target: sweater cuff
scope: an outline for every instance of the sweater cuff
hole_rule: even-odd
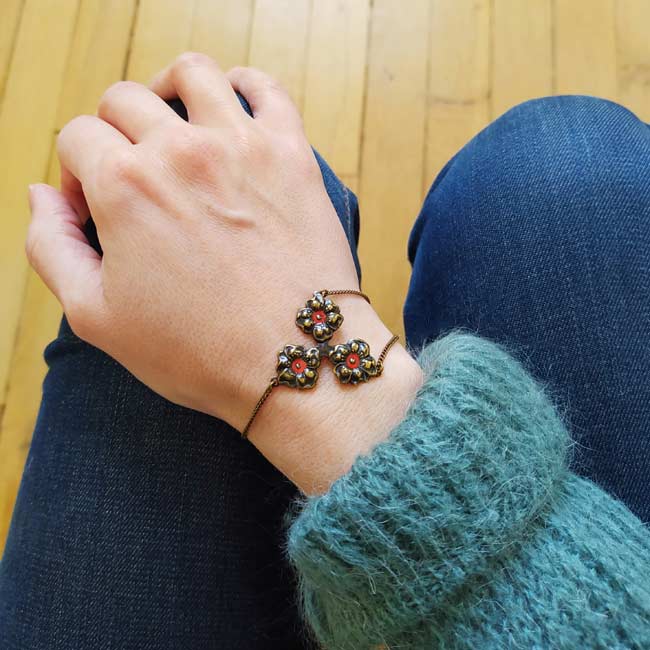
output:
[[[382,644],[408,647],[424,620],[444,615],[445,601],[476,575],[488,572],[492,560],[529,532],[557,494],[565,475],[569,437],[561,420],[541,386],[499,345],[470,334],[454,332],[426,346],[417,357],[426,378],[402,421],[369,455],[358,457],[349,472],[334,483],[326,494],[304,499],[289,531],[287,552],[299,575],[304,615],[324,647],[360,649]]]

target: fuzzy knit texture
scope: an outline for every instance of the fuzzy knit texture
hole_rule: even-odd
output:
[[[650,531],[623,505],[592,484],[566,469],[572,443],[567,430],[547,394],[514,357],[497,344],[468,333],[454,332],[425,346],[418,357],[426,379],[402,421],[370,454],[358,457],[350,471],[333,484],[327,494],[301,499],[298,512],[288,515],[287,554],[299,573],[303,612],[318,642],[326,649],[359,650],[385,646],[394,649],[589,649],[650,648]]]

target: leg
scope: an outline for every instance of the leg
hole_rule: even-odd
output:
[[[294,487],[233,429],[219,420],[174,405],[156,395],[106,355],[75,337],[64,319],[57,339],[45,350],[49,371],[44,384],[43,398],[0,571],[0,646],[9,650],[28,648],[35,650],[118,648],[266,649],[307,647],[294,594],[294,577],[284,557],[283,513],[296,494]],[[358,216],[355,199],[319,157],[325,183],[357,262]]]
[[[408,342],[414,349],[452,327],[465,327],[506,344],[528,360],[530,369],[545,382],[564,406],[577,443],[573,468],[620,498],[642,519],[650,522],[650,436],[646,427],[650,416],[650,198],[650,129],[630,112],[614,103],[587,97],[557,97],[528,102],[508,112],[472,140],[442,171],[429,193],[409,239],[409,256],[414,269],[404,312]]]

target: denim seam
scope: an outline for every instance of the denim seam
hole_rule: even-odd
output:
[[[344,195],[344,202],[345,208],[347,229],[349,237],[353,237],[351,218],[350,202],[349,197],[349,190],[346,185],[343,185]]]

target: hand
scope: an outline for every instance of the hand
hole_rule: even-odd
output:
[[[26,248],[30,262],[61,303],[73,330],[83,339],[108,353],[154,390],[174,402],[219,417],[241,431],[275,370],[276,354],[286,343],[314,343],[293,324],[296,312],[313,291],[322,288],[358,288],[356,272],[346,237],[325,189],[320,170],[304,134],[300,116],[286,93],[268,76],[256,70],[237,68],[224,75],[213,60],[199,54],[185,54],[154,78],[149,87],[129,82],[116,83],[104,94],[96,116],[79,116],[66,125],[58,138],[62,190],[39,184],[31,189],[32,218]],[[276,389],[257,417],[249,437],[264,455],[306,492],[322,491],[398,422],[421,380],[420,368],[400,344],[390,350],[382,377],[358,388],[342,387],[325,371],[312,395],[283,387]],[[376,356],[391,335],[370,305],[357,296],[336,296],[346,318],[336,340],[364,337]],[[82,227],[91,212],[104,250],[102,258],[88,245]],[[180,96],[188,110],[189,124],[183,120],[162,100]],[[239,105],[235,89],[249,101],[255,119],[250,118]]]
[[[287,94],[267,75],[252,69],[234,69],[226,76],[210,58],[197,54],[184,54],[155,78],[149,87],[122,81],[109,88],[100,102],[97,116],[79,116],[64,126],[57,141],[62,173],[62,192],[37,185],[34,194],[34,213],[26,247],[31,263],[62,304],[73,330],[82,338],[111,355],[145,383],[171,401],[216,415],[241,431],[268,378],[274,374],[275,354],[286,342],[302,342],[294,322],[296,310],[314,290],[323,287],[358,288],[356,273],[346,238],[326,192],[319,167],[304,134],[300,116]],[[81,229],[90,208],[104,252],[103,260],[87,245]],[[162,99],[179,96],[188,109],[190,124],[181,119]],[[252,120],[241,107],[232,87],[247,97],[256,118]]]

